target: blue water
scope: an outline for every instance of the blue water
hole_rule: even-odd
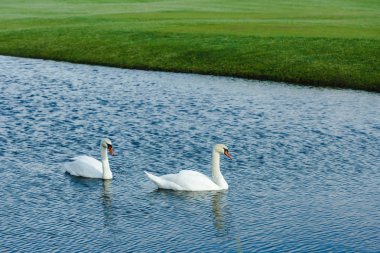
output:
[[[359,91],[304,87],[231,78],[129,70],[0,56],[0,252],[289,252],[380,252],[380,94]],[[160,191],[145,177],[143,171],[147,170],[159,175],[177,172],[181,169],[193,169],[210,175],[211,148],[215,143],[224,143],[229,147],[233,160],[223,158],[221,162],[222,171],[230,187],[228,191],[195,193]],[[112,181],[76,178],[64,173],[62,164],[74,156],[86,154],[100,159],[99,141],[104,136],[109,137],[118,156],[109,158],[114,177]]]

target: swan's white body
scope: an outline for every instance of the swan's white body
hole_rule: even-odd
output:
[[[221,144],[216,144],[213,150],[212,157],[212,179],[199,172],[190,170],[183,170],[176,174],[169,174],[161,176],[156,176],[148,172],[145,172],[148,178],[160,188],[181,191],[211,191],[224,190],[228,189],[228,185],[220,171],[220,154],[223,153],[230,158],[231,157],[226,146]]]
[[[86,177],[89,178],[112,179],[113,177],[109,164],[107,152],[107,147],[110,152],[112,156],[113,154],[112,145],[109,139],[106,138],[102,140],[100,147],[101,149],[101,158],[102,158],[101,162],[89,156],[80,156],[73,158],[73,161],[64,164],[65,171],[69,173],[74,176]]]

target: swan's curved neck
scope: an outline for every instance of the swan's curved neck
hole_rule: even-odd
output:
[[[102,163],[103,175],[103,179],[112,179],[112,173],[110,169],[108,158],[107,151],[107,149],[102,146],[101,147],[101,153]]]
[[[223,189],[228,189],[228,185],[220,171],[220,154],[214,150],[213,149],[212,158],[212,178],[213,180],[217,185]]]

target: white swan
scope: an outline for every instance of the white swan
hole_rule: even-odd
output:
[[[100,149],[101,147],[101,158],[102,158],[101,162],[89,156],[79,156],[72,159],[75,161],[69,162],[64,164],[65,171],[69,173],[74,176],[77,176],[91,178],[112,179],[113,175],[110,169],[107,152],[107,148],[111,155],[115,155],[113,151],[112,144],[108,138],[101,139]]]
[[[212,154],[212,180],[208,177],[196,171],[188,170],[183,170],[176,174],[171,174],[160,176],[156,176],[150,173],[145,171],[148,178],[160,188],[181,191],[203,191],[220,190],[224,190],[228,189],[228,185],[221,173],[220,168],[220,154],[225,154],[228,158],[232,159],[227,147],[222,144],[218,144],[214,146]]]

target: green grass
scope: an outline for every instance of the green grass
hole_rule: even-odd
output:
[[[305,0],[301,1],[285,0],[242,0],[238,1],[222,0],[134,0],[89,0],[85,1],[67,0],[0,0],[0,54],[26,57],[39,58],[131,68],[224,75],[313,85],[349,88],[380,92],[380,0]]]

